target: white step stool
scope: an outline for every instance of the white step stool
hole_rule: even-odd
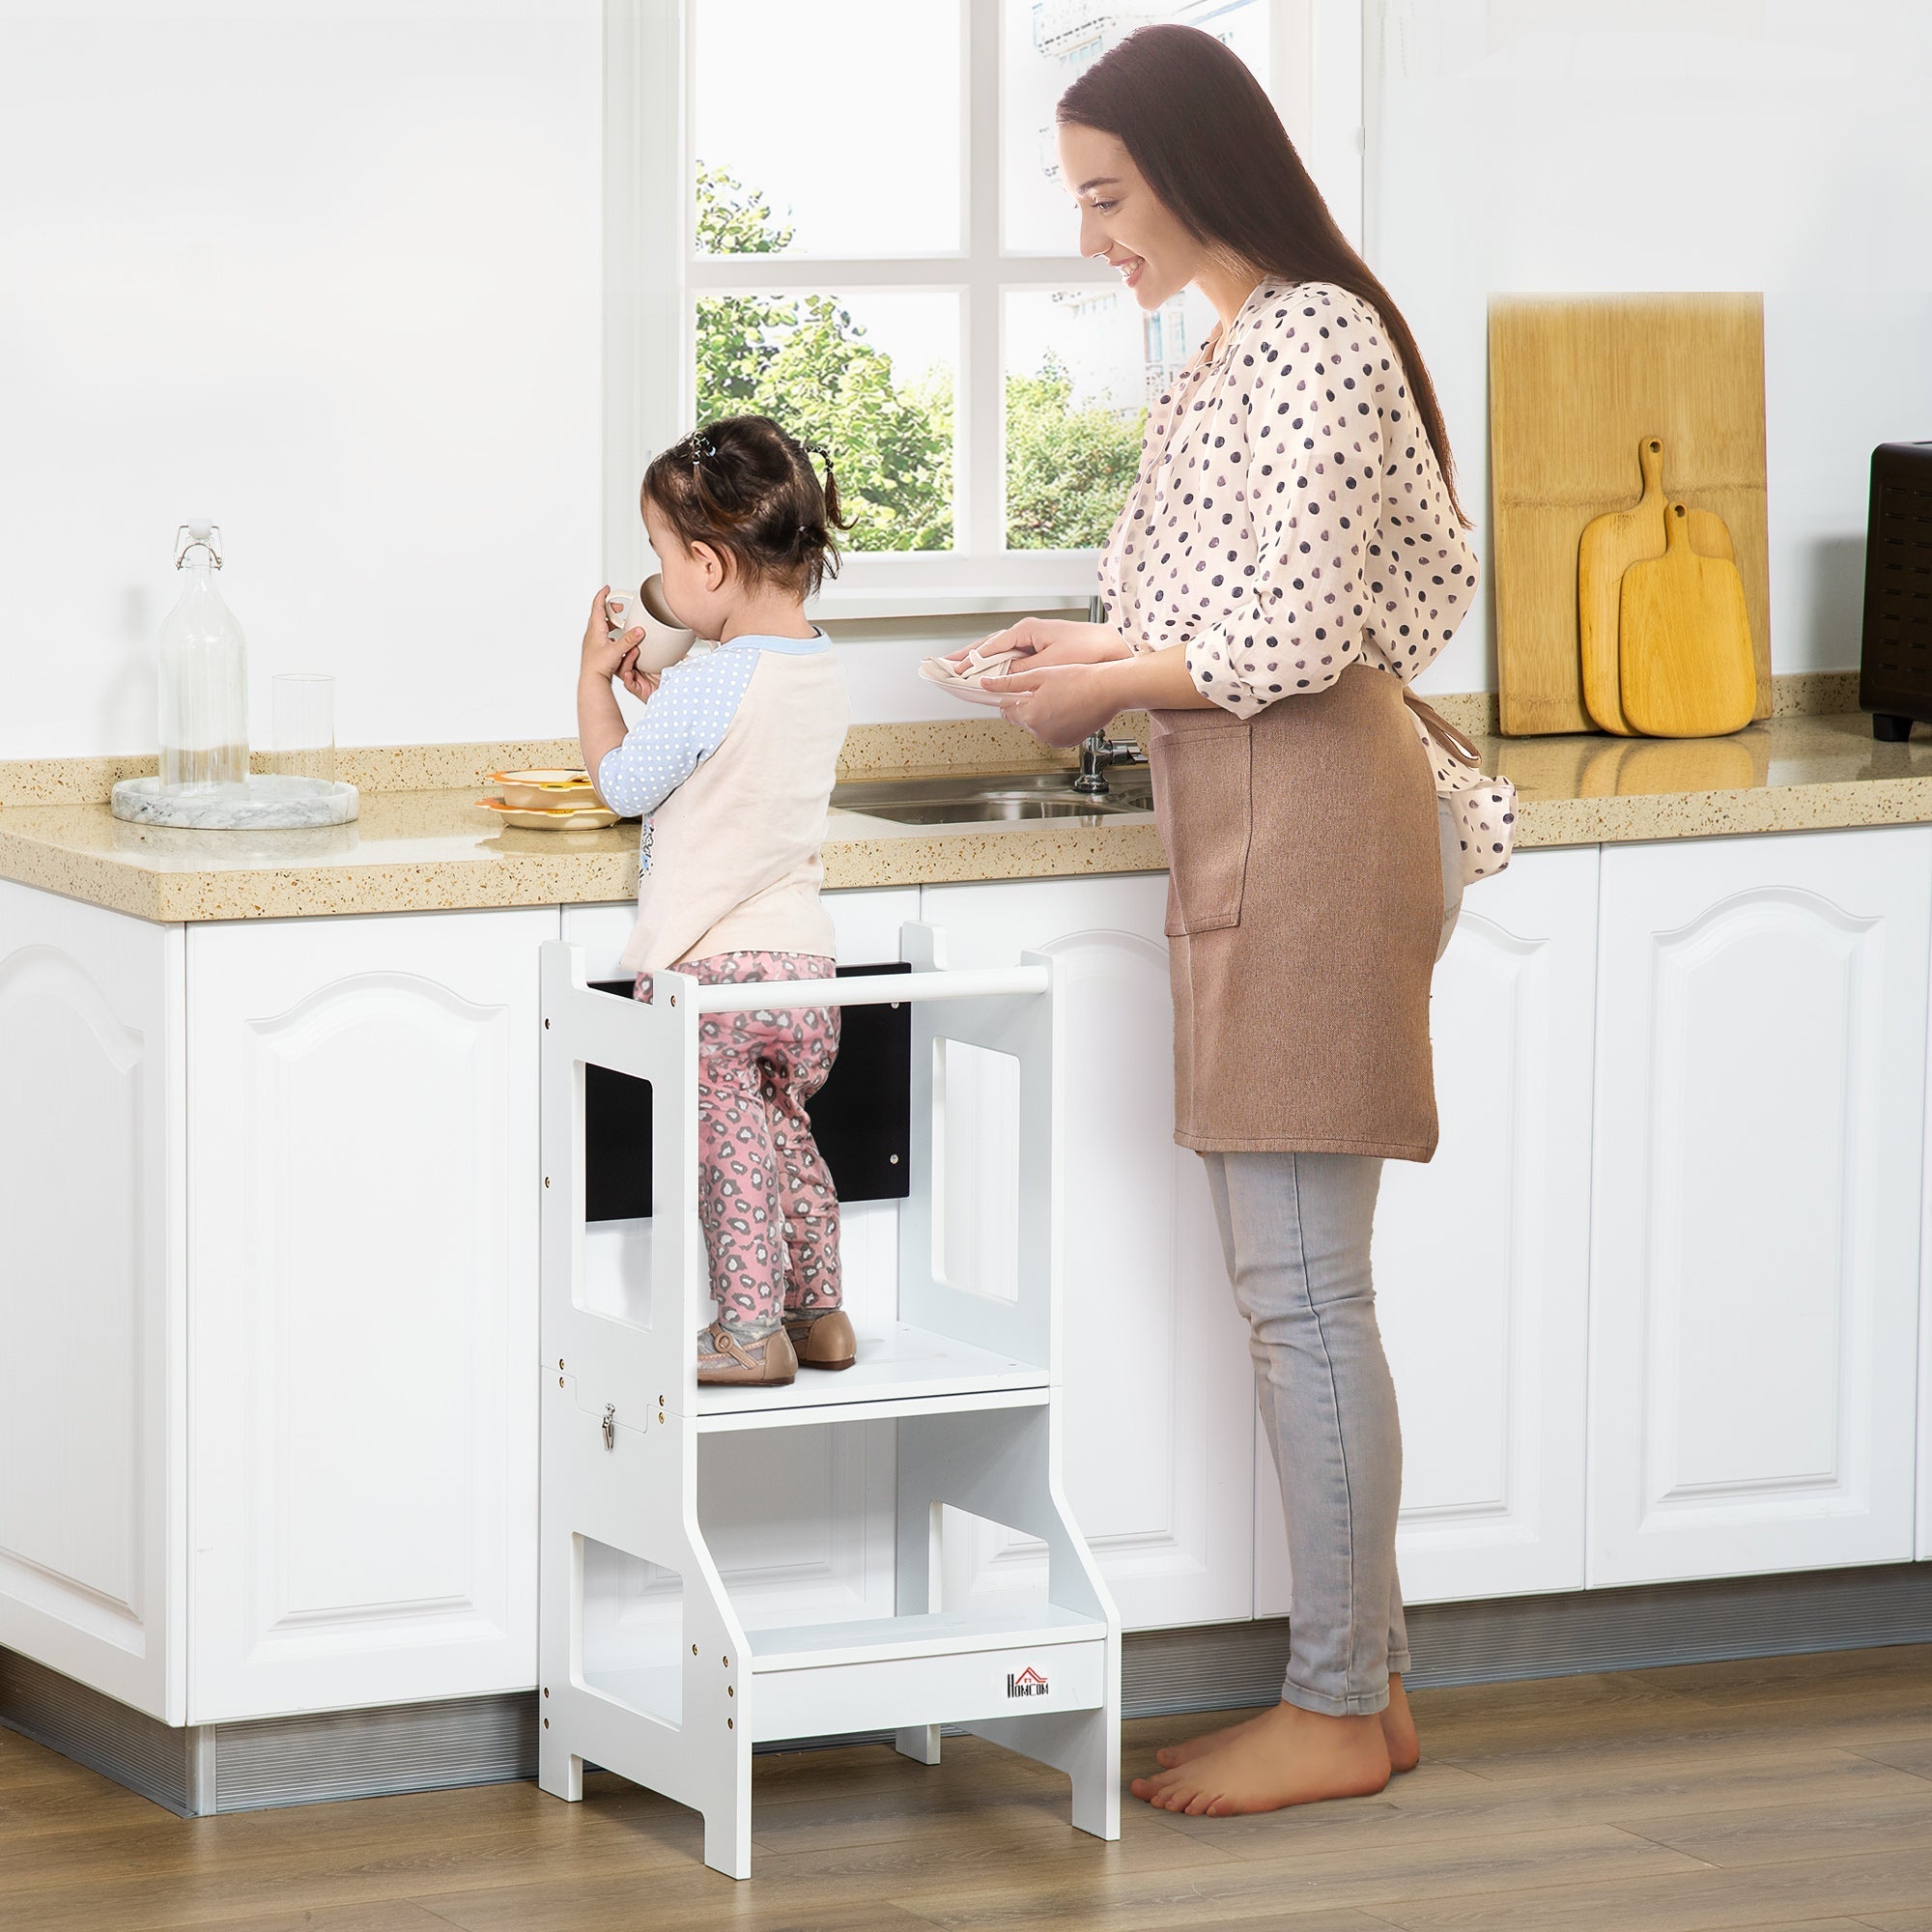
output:
[[[1030,954],[1014,969],[944,972],[931,929],[905,926],[901,951],[914,972],[786,984],[782,1006],[911,1004],[911,1193],[900,1208],[898,1319],[885,1334],[860,1332],[858,1364],[775,1388],[696,1386],[694,1345],[711,1295],[698,1222],[696,1091],[700,1015],[778,1005],[770,984],[703,986],[686,975],[659,973],[649,1006],[590,988],[577,948],[543,947],[543,1152],[540,1786],[579,1801],[586,1760],[703,1812],[706,1863],[738,1879],[750,1876],[752,1750],[754,1743],[891,1728],[908,1758],[937,1763],[940,1726],[952,1722],[1071,1775],[1073,1825],[1104,1839],[1119,1837],[1120,1619],[1062,1493],[1060,1100],[1053,961]],[[894,1617],[746,1633],[718,1573],[697,1510],[698,1438],[723,1431],[785,1429],[895,1418],[897,1484]],[[1018,1293],[1010,1301],[950,1285],[938,1264],[943,1231],[931,1189],[946,1122],[938,1041],[967,1042],[1018,1060],[1021,1106]],[[652,1083],[654,1205],[647,1289],[622,1313],[584,1298],[583,1068],[594,1064]],[[940,1602],[940,1510],[946,1503],[1044,1540],[1049,1549],[1048,1604],[1022,1610],[947,1610]],[[648,1639],[585,1642],[584,1556],[589,1540],[678,1573],[683,1584],[681,1627],[660,1626]]]

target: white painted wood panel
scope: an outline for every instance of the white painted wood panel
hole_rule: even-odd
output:
[[[522,1689],[535,1676],[538,952],[558,921],[552,908],[214,924],[188,933],[194,1635],[189,1717],[196,1722]]]
[[[891,1422],[709,1436],[700,1445],[699,1510],[734,1607],[748,1630],[893,1614],[894,1606],[895,1444]],[[645,1630],[674,1618],[680,1580],[668,1571],[594,1544],[586,1551],[586,1615],[599,1639],[629,1655]],[[861,1324],[894,1319],[897,1280],[897,1203],[846,1203],[841,1216],[841,1263],[847,1306]],[[900,926],[919,918],[918,889],[826,894],[841,966],[897,960]],[[624,1273],[641,1264],[650,1223],[592,1223],[585,1229],[585,1293],[611,1302],[622,1300]],[[635,906],[628,903],[563,908],[562,936],[584,950],[587,978],[623,978],[617,960],[635,923]]]
[[[1921,1278],[1919,1321],[1918,1438],[1916,1555],[1919,1561],[1932,1560],[1932,1231],[1921,1231]],[[1927,1184],[1927,1206],[1932,1208],[1932,1184]]]
[[[1248,1617],[1252,1600],[1253,1393],[1244,1328],[1230,1293],[1200,1157],[1173,1145],[1172,1016],[1164,930],[1165,874],[925,888],[921,918],[945,933],[949,965],[1009,963],[1024,949],[1058,957],[1066,1034],[1065,1469],[1070,1506],[1130,1629]],[[992,1068],[972,1092],[963,1065],[949,1087],[948,1228],[948,1265],[972,1268],[984,1293],[1011,1293],[1000,1272],[1010,1250],[999,1182],[1012,1186],[1010,1093]],[[945,1585],[949,1606],[1035,1600],[1044,1588],[1041,1546],[1005,1529],[949,1520]]]
[[[1503,874],[1473,889],[1435,980],[1431,1024],[1441,1139],[1431,1163],[1385,1162],[1373,1254],[1378,1316],[1401,1404],[1405,1465],[1397,1560],[1407,1603],[1581,1588],[1584,1577],[1584,1448],[1598,852],[1595,848],[1522,852]],[[1286,1614],[1293,1595],[1273,1459],[1257,1431],[1256,1615]]]
[[[1589,1582],[1597,1585],[1896,1560],[1912,1555],[1915,1409],[1932,827],[1780,835],[1609,848],[1604,853],[1591,1326]]]
[[[185,1455],[182,932],[8,882],[0,882],[0,1642],[171,1724],[184,1721],[185,1702]]]

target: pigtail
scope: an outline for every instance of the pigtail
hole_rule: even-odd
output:
[[[838,577],[842,555],[835,532],[845,532],[851,526],[841,514],[840,498],[831,452],[824,444],[800,444],[808,476],[812,478],[814,496],[818,498],[818,514],[809,526],[801,525],[801,544],[806,553],[807,566],[814,590],[826,576]],[[810,460],[814,455],[823,467],[822,480],[812,474]]]
[[[838,490],[830,449],[823,445],[800,443],[801,449],[810,456],[815,456],[823,466],[824,473],[820,488],[824,507],[822,520],[828,530],[826,541],[830,541],[829,530],[847,531],[852,526],[842,517]]]

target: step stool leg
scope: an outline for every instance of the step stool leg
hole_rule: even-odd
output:
[[[745,1880],[751,1877],[751,1831],[752,1805],[750,1747],[748,1742],[731,1749],[726,1760],[725,1786],[701,1807],[704,1820],[704,1863],[732,1879]]]
[[[1107,1841],[1119,1839],[1121,1792],[1120,1729],[1117,1714],[1105,1708],[1084,1715],[1076,1737],[1070,1741],[1066,1765],[1071,1780],[1071,1823],[1075,1828]]]
[[[934,1766],[941,1762],[941,1731],[937,1724],[896,1730],[895,1734],[895,1747],[898,1753],[923,1765]]]
[[[924,1614],[942,1608],[943,1521],[941,1507],[907,1480],[901,1463],[895,1548],[895,1607],[898,1615]],[[937,1724],[896,1729],[894,1746],[898,1752],[923,1765],[935,1766],[941,1762],[941,1731]]]
[[[966,1727],[975,1735],[1067,1774],[1071,1782],[1071,1822],[1074,1827],[1107,1840],[1120,1838],[1120,1738],[1118,1706],[1111,1700],[1095,1710],[1037,1714],[973,1722]]]
[[[538,1783],[541,1790],[574,1804],[582,1801],[582,1759],[567,1747],[573,1725],[565,1715],[573,1657],[581,1653],[582,1619],[582,1552],[575,1535],[554,1526],[569,1520],[549,1496],[544,1499],[552,1517],[541,1524],[540,1604],[539,1608]],[[552,1685],[557,1686],[558,1697],[552,1699]]]
[[[582,1802],[583,1794],[583,1758],[568,1751],[560,1742],[553,1744],[549,1734],[540,1731],[538,1783],[545,1792],[572,1803]]]

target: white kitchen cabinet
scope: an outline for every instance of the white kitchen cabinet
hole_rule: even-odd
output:
[[[185,1282],[182,1144],[182,931],[0,881],[0,1642],[167,1722],[182,1723],[185,1708],[185,1463],[183,1432]]]
[[[1591,1323],[1589,1583],[1599,1585],[1898,1560],[1913,1555],[1915,1407],[1932,828],[1911,826],[1608,847],[1603,858]]]
[[[1057,957],[1065,1005],[1065,1476],[1068,1498],[1129,1628],[1247,1618],[1252,1602],[1253,1395],[1244,1326],[1233,1302],[1199,1156],[1173,1145],[1172,1009],[1164,929],[1164,874],[925,888],[921,918],[946,934],[950,966],[1009,962],[1023,949]],[[947,1271],[992,1293],[1007,1293],[1011,1238],[1002,1216],[1015,1182],[1012,1096],[998,1068],[962,1056],[948,1070]],[[1037,1594],[1045,1574],[1041,1546],[1003,1528],[949,1522],[944,1599],[950,1606]]]
[[[1407,1603],[1581,1588],[1584,1565],[1584,1430],[1589,1258],[1591,1099],[1597,934],[1598,849],[1593,848],[1522,852],[1504,873],[1470,890],[1452,944],[1435,973],[1431,1026],[1441,1138],[1431,1163],[1385,1162],[1372,1257],[1380,1324],[1398,1391],[1405,1443],[1397,1560]],[[1286,1614],[1293,1592],[1275,1469],[1257,1432],[1256,1615]]]
[[[774,1432],[725,1433],[704,1439],[698,1463],[700,1505],[713,1553],[742,1619],[749,1629],[894,1614],[895,1425],[889,1421]],[[845,1203],[841,1217],[841,1258],[846,1302],[859,1324],[895,1318],[897,1279],[897,1203]],[[674,1608],[675,1577],[599,1544],[586,1549],[585,1596],[591,1619],[617,1630],[667,1615]],[[827,894],[841,966],[875,964],[899,958],[901,925],[920,918],[918,888]],[[583,950],[586,976],[593,980],[626,978],[617,960],[636,921],[634,904],[564,907],[561,936]],[[616,1298],[621,1270],[642,1264],[648,1221],[593,1223],[585,1226],[585,1286],[588,1295]]]
[[[1922,1277],[1919,1332],[1917,1493],[1918,1499],[1916,1552],[1918,1561],[1932,1561],[1932,1239],[1922,1239]]]
[[[191,1722],[520,1690],[535,1681],[538,947],[559,929],[555,908],[209,924],[187,932],[192,1548]]]

